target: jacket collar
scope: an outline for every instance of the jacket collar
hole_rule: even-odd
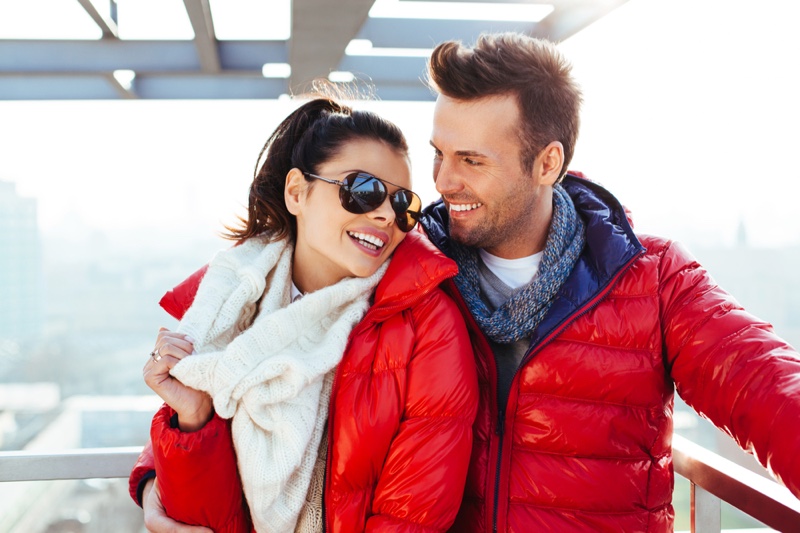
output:
[[[559,291],[547,315],[533,334],[533,345],[537,344],[574,317],[590,308],[609,291],[618,278],[645,250],[634,233],[625,210],[614,196],[600,185],[568,173],[561,184],[570,196],[586,226],[586,245],[572,272]],[[443,202],[439,200],[425,208],[421,223],[433,243],[446,254],[450,254],[449,219]]]
[[[403,241],[394,252],[387,272],[376,288],[373,306],[369,313],[377,318],[383,316],[383,312],[392,313],[409,307],[447,279],[456,276],[457,267],[454,261],[446,257],[428,238],[419,227],[407,234]]]

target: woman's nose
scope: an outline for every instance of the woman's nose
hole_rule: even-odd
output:
[[[395,217],[394,211],[391,206],[389,194],[385,199],[382,204],[372,211],[368,212],[367,215],[374,220],[378,220],[383,221],[390,223],[394,221]]]

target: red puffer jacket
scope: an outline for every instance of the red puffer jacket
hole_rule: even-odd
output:
[[[355,327],[333,383],[328,427],[329,443],[324,495],[325,531],[347,533],[363,531],[422,532],[444,531],[453,523],[461,501],[472,444],[472,427],[477,407],[477,381],[472,348],[462,316],[454,303],[438,286],[456,273],[455,264],[436,250],[421,232],[411,232],[394,253],[389,269],[376,289],[373,304],[362,321]],[[169,425],[172,412],[165,406],[155,417],[151,434],[156,460],[166,465],[163,475],[159,468],[159,483],[167,513],[181,521],[209,526],[216,531],[246,531],[250,528],[238,478],[228,422],[216,417],[197,433],[183,433]],[[191,302],[198,283],[197,276],[171,292],[162,305],[181,316]],[[130,476],[130,492],[136,501],[139,484],[154,468],[153,448],[147,446]]]
[[[732,436],[800,497],[800,431],[794,429],[800,417],[800,356],[765,323],[746,313],[683,248],[673,242],[651,237],[636,238],[618,201],[600,186],[568,175],[564,183],[588,229],[585,250],[533,337],[529,351],[515,375],[508,398],[497,398],[497,370],[491,349],[451,283],[447,284],[467,317],[475,342],[481,397],[475,427],[475,443],[465,497],[452,532],[508,532],[553,531],[561,533],[593,531],[666,532],[673,530],[674,514],[672,506],[673,476],[671,443],[674,388],[691,407]],[[446,213],[440,204],[427,208],[423,223],[434,243],[447,252]]]

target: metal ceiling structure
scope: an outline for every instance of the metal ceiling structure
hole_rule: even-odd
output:
[[[426,58],[422,55],[347,55],[344,50],[353,39],[369,40],[376,49],[430,49],[438,42],[455,38],[469,44],[482,32],[515,31],[559,41],[566,39],[619,6],[627,0],[479,0],[483,3],[510,4],[549,4],[553,11],[539,22],[460,20],[454,3],[454,19],[378,18],[368,16],[376,0],[293,0],[291,8],[291,36],[286,40],[219,40],[215,33],[210,0],[182,0],[194,34],[193,40],[126,40],[119,37],[114,0],[108,17],[95,8],[97,0],[64,0],[78,3],[102,32],[102,38],[93,40],[0,39],[0,100],[138,99],[274,99],[283,95],[303,92],[314,78],[326,78],[333,71],[349,72],[374,87],[375,96],[382,100],[432,100],[433,96],[423,83]],[[288,63],[292,70],[288,78],[265,77],[261,70],[266,63]],[[113,73],[132,70],[133,80],[128,84]],[[417,4],[422,0],[402,0],[400,4]]]

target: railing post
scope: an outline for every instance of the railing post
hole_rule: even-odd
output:
[[[694,483],[691,483],[691,529],[692,533],[721,533],[721,500]]]

